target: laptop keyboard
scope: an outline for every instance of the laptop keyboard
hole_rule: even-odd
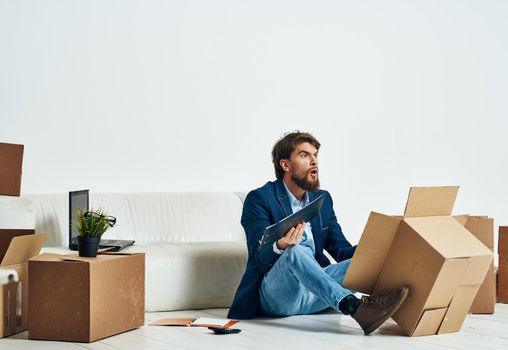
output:
[[[134,244],[135,241],[126,240],[122,240],[102,239],[99,245],[99,248],[113,248],[109,250],[112,251],[116,252],[121,250],[133,244]]]
[[[109,251],[118,251],[127,247],[134,244],[136,242],[133,240],[126,240],[106,239],[101,239],[99,246],[99,248],[109,248],[114,247]],[[77,250],[78,248],[78,244],[77,237],[74,237],[72,244],[75,247],[69,247],[70,249]]]
[[[100,242],[100,246],[121,246],[126,245],[124,244],[129,241],[124,240],[103,239]]]

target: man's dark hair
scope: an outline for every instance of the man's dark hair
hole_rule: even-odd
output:
[[[314,136],[307,132],[293,131],[294,132],[287,133],[278,141],[277,141],[272,150],[272,159],[274,166],[277,179],[283,179],[284,171],[280,165],[280,160],[285,159],[289,159],[291,154],[299,143],[307,142],[311,144],[319,150],[320,144]]]

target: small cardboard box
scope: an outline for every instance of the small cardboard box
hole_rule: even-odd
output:
[[[145,276],[145,257],[143,253],[136,254],[101,254],[94,258],[87,258],[71,255],[44,254],[30,259],[28,266],[30,289],[29,310],[30,314],[28,338],[33,339],[84,342],[90,342],[140,327],[144,324]]]
[[[37,255],[42,247],[46,238],[47,234],[41,233],[35,234],[33,230],[16,230],[0,229],[0,269],[11,269],[17,272],[19,281],[0,286],[0,337],[4,337],[27,330],[28,326],[28,285],[27,262],[30,258]]]
[[[495,310],[496,298],[496,279],[493,261],[490,265],[484,280],[474,300],[469,312],[475,314],[493,314]],[[493,219],[486,216],[468,216],[464,227],[469,231],[491,251],[493,257],[494,245],[494,223]]]
[[[23,156],[23,152],[24,146],[16,144],[2,143],[0,141],[0,195],[4,195],[19,196],[21,189],[22,166]]]
[[[498,248],[499,260],[498,277],[497,298],[498,302],[503,303],[508,303],[508,226],[499,226]]]
[[[430,187],[424,188],[414,187],[410,189],[404,216],[390,216],[372,212],[369,218],[343,283],[346,288],[369,294],[382,294],[405,285],[410,288],[409,296],[403,304],[392,317],[407,335],[414,336],[448,333],[460,330],[461,326],[492,261],[492,252],[459,223],[451,214],[459,187]]]

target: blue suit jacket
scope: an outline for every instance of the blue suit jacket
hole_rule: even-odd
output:
[[[250,192],[245,199],[241,221],[246,233],[248,252],[247,266],[229,311],[228,318],[235,319],[248,319],[261,315],[259,289],[264,276],[281,256],[273,252],[273,246],[268,246],[259,250],[259,242],[266,228],[271,225],[278,222],[292,213],[290,202],[282,180],[279,179],[273,182],[268,182],[262,187]],[[338,223],[333,208],[333,204],[330,194],[322,189],[315,192],[309,192],[309,200],[312,201],[320,195],[325,193],[325,198],[319,213],[311,222],[316,251],[315,258],[322,267],[329,266],[330,262],[323,252],[324,248],[338,262],[352,257],[356,247],[354,247],[346,240]]]

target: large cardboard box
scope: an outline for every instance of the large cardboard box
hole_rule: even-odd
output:
[[[47,235],[42,233],[35,234],[34,230],[14,230],[0,229],[0,269],[8,269],[15,270],[18,275],[18,281],[0,286],[0,337],[4,337],[27,330],[28,326],[28,284],[27,263],[28,259],[39,254]]]
[[[495,310],[496,298],[496,276],[493,262],[491,262],[490,266],[470,309],[469,313],[480,314],[493,314]],[[486,216],[468,216],[464,227],[469,231],[491,251],[493,257],[494,245],[494,220]]]
[[[20,195],[22,170],[23,152],[24,146],[16,144],[2,143],[0,141],[0,195],[7,195],[18,196]]]
[[[498,277],[497,300],[502,303],[508,303],[508,226],[499,226],[498,248],[499,260]]]
[[[492,261],[492,253],[455,219],[451,214],[459,187],[412,187],[409,193],[404,216],[390,216],[372,212],[369,218],[343,283],[346,288],[369,294],[374,293],[382,294],[405,285],[410,289],[408,298],[392,317],[407,335],[414,336],[448,333],[460,330],[461,326]]]
[[[71,255],[42,254],[29,260],[29,279],[30,287],[29,310],[30,314],[28,338],[35,339],[86,342],[90,342],[140,327],[144,324],[145,276],[145,257],[143,253],[136,254],[101,254],[94,258],[87,258]]]

